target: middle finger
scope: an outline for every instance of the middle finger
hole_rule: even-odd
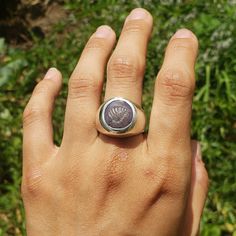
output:
[[[150,36],[152,28],[152,16],[145,9],[137,8],[132,11],[126,19],[119,40],[115,49],[110,59],[108,64],[107,75],[108,79],[107,80],[105,96],[105,101],[113,97],[120,96],[130,100],[141,106],[142,85],[143,77],[145,66],[145,60],[148,40]]]

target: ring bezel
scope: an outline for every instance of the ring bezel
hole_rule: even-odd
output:
[[[115,97],[105,102],[101,107],[99,114],[99,119],[101,124],[103,128],[109,132],[116,133],[125,133],[132,129],[135,125],[137,118],[137,110],[135,105],[130,101],[126,99],[119,97]],[[118,100],[125,102],[130,106],[132,111],[133,115],[131,122],[126,126],[122,128],[114,128],[108,125],[105,120],[105,111],[108,105],[113,102]]]

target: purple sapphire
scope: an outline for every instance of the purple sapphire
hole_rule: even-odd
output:
[[[131,107],[127,102],[120,100],[115,100],[106,106],[104,113],[104,119],[107,125],[115,129],[122,129],[127,127],[132,123],[133,117],[133,111]]]

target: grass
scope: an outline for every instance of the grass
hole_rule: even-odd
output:
[[[12,48],[0,38],[0,156],[0,235],[25,235],[24,214],[19,189],[21,178],[21,162],[22,128],[21,121],[22,111],[35,85],[49,67],[55,66],[61,70],[64,76],[64,86],[54,114],[55,140],[59,145],[62,132],[65,103],[68,78],[74,67],[84,45],[90,34],[101,24],[107,24],[113,27],[119,35],[123,21],[133,7],[143,7],[150,11],[154,18],[154,27],[151,41],[148,48],[147,63],[144,86],[143,105],[148,116],[150,112],[155,76],[160,67],[163,57],[164,50],[169,38],[178,28],[185,27],[189,28],[198,36],[200,45],[199,55],[196,67],[197,86],[193,106],[192,137],[199,140],[202,146],[204,161],[209,172],[210,182],[210,188],[207,202],[202,221],[201,235],[205,236],[236,235],[236,88],[236,3],[232,1],[175,1],[171,0],[165,1],[138,0],[134,1],[118,1],[112,0],[92,1],[66,0],[64,4],[69,16],[57,24],[51,34],[42,40],[34,37],[32,47],[27,50]]]

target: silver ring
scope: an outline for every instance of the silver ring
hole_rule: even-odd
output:
[[[145,116],[143,111],[141,107],[130,101],[124,98],[120,97],[115,97],[103,103],[100,107],[98,111],[96,120],[96,124],[98,131],[104,134],[111,136],[123,137],[136,135],[140,133],[144,132],[145,126]]]

